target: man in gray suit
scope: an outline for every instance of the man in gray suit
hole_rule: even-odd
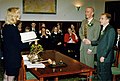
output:
[[[96,46],[86,45],[84,42],[85,39],[89,39],[93,41],[98,39],[101,27],[100,26],[99,20],[98,22],[95,18],[94,20],[94,8],[90,7],[87,7],[85,11],[85,16],[87,18],[83,20],[79,31],[79,35],[81,40],[80,53],[80,62],[81,62],[89,66],[94,68],[94,54],[96,54]]]
[[[114,60],[114,51],[113,47],[115,42],[115,33],[116,33],[114,29],[109,23],[110,19],[111,19],[111,15],[107,13],[103,13],[102,15],[101,13],[100,22],[103,27],[101,33],[101,34],[98,40],[94,41],[91,41],[87,39],[85,41],[86,44],[90,44],[94,46],[98,45],[97,46],[97,66],[98,76],[100,80],[101,81],[112,81],[112,74],[111,67]]]

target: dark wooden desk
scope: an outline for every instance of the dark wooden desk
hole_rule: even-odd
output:
[[[44,78],[51,77],[55,77],[55,81],[58,81],[58,77],[61,76],[63,76],[73,74],[90,73],[89,74],[89,76],[92,76],[94,69],[90,67],[86,66],[86,65],[79,62],[63,54],[62,54],[59,52],[52,50],[47,50],[44,52],[43,53],[41,57],[44,59],[49,59],[50,57],[50,59],[55,61],[58,62],[61,60],[68,65],[65,67],[54,68],[50,68],[48,65],[47,67],[48,63],[47,65],[46,63],[46,68],[42,69],[34,68],[29,69],[29,71],[33,73],[39,80],[40,81],[44,81]],[[89,78],[89,81],[92,81],[92,78]]]

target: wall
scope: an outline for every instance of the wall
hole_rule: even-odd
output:
[[[100,14],[103,12],[104,12],[104,5],[105,1],[103,0],[57,0],[57,13],[55,14],[24,14],[22,13],[23,11],[22,12],[23,7],[22,7],[23,5],[22,4],[23,0],[0,0],[0,21],[4,21],[6,12],[6,9],[13,6],[16,6],[21,8],[21,19],[23,21],[34,21],[32,20],[37,21],[80,21],[84,19],[84,11],[87,6],[93,6],[95,9],[95,18],[99,19]],[[81,11],[77,11],[74,5],[76,3],[81,3],[82,5],[81,9],[79,10]]]

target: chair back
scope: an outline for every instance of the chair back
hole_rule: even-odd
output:
[[[18,81],[26,81],[26,72],[24,64],[24,60],[22,60],[21,65],[21,67],[19,71]]]
[[[115,67],[116,67],[120,68],[120,50],[116,50],[116,51],[115,55],[116,53],[115,58],[115,64],[114,62]]]

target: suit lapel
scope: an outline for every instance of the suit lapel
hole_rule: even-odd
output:
[[[89,23],[94,23],[94,17],[91,22]]]
[[[107,31],[110,29],[110,25],[107,25],[107,26],[100,36],[100,40],[105,34],[106,36]]]

